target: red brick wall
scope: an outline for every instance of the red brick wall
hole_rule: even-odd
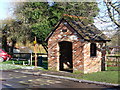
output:
[[[84,73],[88,73],[101,71],[101,59],[102,55],[100,51],[97,50],[97,55],[92,57],[90,55],[90,43],[88,42],[86,42],[84,48]],[[101,48],[100,47],[99,43],[96,43],[97,48]]]

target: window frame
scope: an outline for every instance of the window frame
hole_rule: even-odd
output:
[[[96,57],[97,55],[97,48],[96,43],[91,43],[90,46],[90,57]]]

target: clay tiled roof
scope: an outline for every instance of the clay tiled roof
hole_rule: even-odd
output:
[[[85,25],[84,22],[72,20],[72,19],[67,20],[67,19],[62,18],[59,23],[58,23],[53,31],[53,32],[52,31],[46,39],[47,41],[52,34],[60,24],[62,22],[67,22],[67,24],[69,24],[79,35],[80,36],[85,40],[89,41],[93,40],[91,41],[111,41],[107,39],[107,35],[106,37],[100,30],[97,30],[99,29],[94,26],[96,25],[90,24]]]
[[[80,22],[72,21],[67,22],[82,36],[85,40],[94,40],[98,41],[107,40],[107,38],[101,31],[96,28],[93,24],[85,25],[81,22],[79,21]]]

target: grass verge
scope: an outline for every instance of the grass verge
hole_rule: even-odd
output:
[[[120,73],[120,71],[103,71],[101,72],[92,73],[88,74],[85,74],[80,77],[77,78],[80,79],[95,81],[104,82],[116,84],[120,84],[119,80],[119,76],[118,73]]]
[[[34,69],[35,67],[34,66],[22,65],[18,65],[12,64],[12,61],[7,61],[5,62],[1,62],[0,65],[0,70],[7,70],[20,69]],[[44,70],[44,68],[40,67],[35,68],[37,69]]]

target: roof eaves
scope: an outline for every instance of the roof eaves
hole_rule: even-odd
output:
[[[64,19],[65,18],[61,18],[55,27],[50,34],[46,37],[45,41],[46,43],[51,36],[61,23]]]
[[[95,41],[99,42],[103,41],[104,42],[108,41],[108,42],[112,40],[95,40],[83,39],[86,41]]]

